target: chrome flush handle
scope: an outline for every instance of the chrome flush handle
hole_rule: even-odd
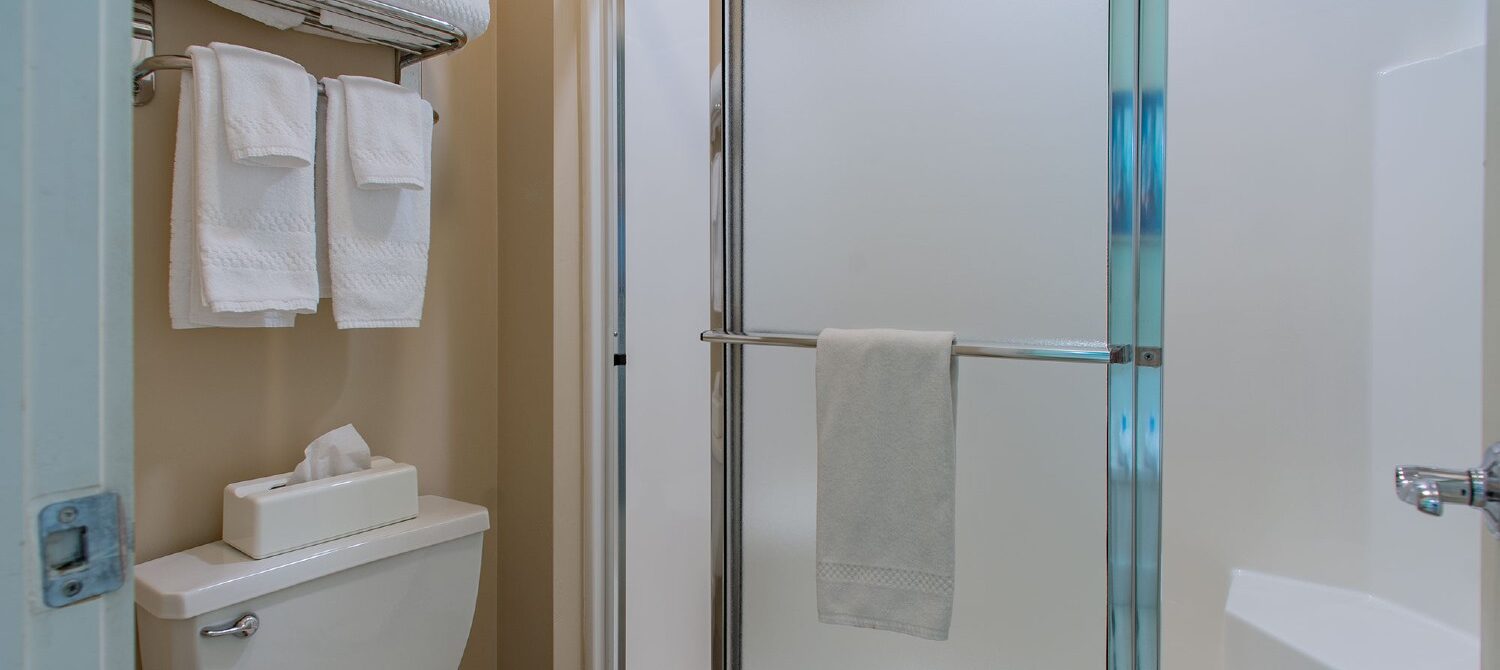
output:
[[[260,625],[258,617],[253,613],[247,613],[231,624],[224,627],[206,627],[200,630],[200,636],[211,638],[230,636],[245,638],[253,635],[257,632]]]
[[[1412,465],[1396,467],[1394,483],[1397,495],[1401,500],[1414,506],[1421,512],[1434,516],[1441,516],[1447,503],[1457,504],[1484,509],[1491,534],[1500,539],[1500,443],[1489,446],[1481,467],[1467,470],[1450,470]]]

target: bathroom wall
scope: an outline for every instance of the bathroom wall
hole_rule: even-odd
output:
[[[1477,46],[1382,72],[1376,79],[1374,196],[1371,284],[1371,465],[1368,479],[1371,544],[1372,592],[1425,613],[1473,638],[1479,630],[1475,581],[1480,569],[1475,513],[1450,513],[1439,519],[1420,514],[1391,494],[1392,465],[1414,463],[1473,466],[1482,441],[1480,382],[1482,252],[1483,226],[1484,46]],[[1414,566],[1431,571],[1427,579],[1411,579]],[[1417,344],[1442,342],[1440,347]]]
[[[488,32],[460,52],[424,65],[424,94],[443,117],[435,130],[431,265],[423,326],[412,330],[337,331],[327,305],[288,330],[170,330],[166,303],[168,220],[178,74],[160,74],[156,101],[136,110],[135,145],[136,536],[138,559],[143,561],[218,539],[223,484],[291,469],[309,439],[352,421],[377,453],[418,466],[421,491],[486,505],[491,511],[478,604],[462,668],[491,670],[537,642],[499,633],[499,593],[510,608],[530,605],[544,594],[509,595],[509,590],[534,588],[514,571],[536,550],[524,542],[528,514],[550,523],[550,493],[500,483],[551,475],[551,445],[520,433],[523,415],[509,414],[502,432],[500,408],[503,385],[513,389],[543,377],[550,384],[551,370],[501,368],[502,355],[514,358],[522,343],[515,327],[500,331],[502,277],[510,296],[536,277],[550,278],[550,267],[501,265],[518,254],[502,244],[501,231],[545,230],[550,247],[551,217],[501,216],[497,185],[522,168],[500,160],[530,158],[500,144],[498,93],[507,82],[496,66],[501,38],[526,31],[512,2]],[[314,75],[359,74],[390,78],[394,64],[391,50],[274,30],[200,0],[157,0],[158,53],[182,53],[186,45],[221,40],[273,51],[303,63]],[[519,453],[547,452],[547,464],[513,463]],[[505,564],[509,580],[498,579]],[[544,323],[539,336],[551,337]]]
[[[1421,589],[1430,570],[1461,581],[1464,561],[1441,556],[1449,546],[1430,547],[1444,563],[1392,565],[1389,539],[1396,524],[1448,524],[1468,539],[1479,518],[1458,509],[1442,519],[1409,518],[1390,493],[1390,459],[1469,468],[1479,445],[1457,444],[1460,461],[1426,445],[1477,431],[1477,425],[1423,426],[1433,410],[1450,415],[1472,401],[1472,382],[1441,376],[1442,365],[1423,371],[1426,353],[1395,353],[1436,343],[1374,337],[1375,328],[1394,319],[1441,319],[1452,295],[1430,304],[1402,303],[1392,289],[1406,284],[1398,271],[1418,272],[1414,286],[1446,281],[1445,261],[1423,255],[1401,259],[1401,235],[1449,223],[1438,210],[1377,225],[1377,147],[1392,140],[1379,136],[1379,72],[1483,42],[1484,2],[1215,0],[1171,5],[1169,50],[1164,491],[1163,668],[1174,670],[1222,667],[1223,603],[1231,569],[1246,568],[1373,592],[1447,620],[1472,618],[1472,612],[1434,611],[1438,603],[1409,597],[1410,590],[1382,589],[1379,574],[1396,572]],[[1476,333],[1456,331],[1430,355],[1463,361]],[[1405,421],[1412,440],[1394,444],[1391,423]],[[1390,400],[1424,394],[1428,403],[1404,407]],[[1400,213],[1396,203],[1385,202],[1386,217]],[[1401,389],[1401,376],[1422,384]],[[1453,552],[1472,550],[1472,538]]]

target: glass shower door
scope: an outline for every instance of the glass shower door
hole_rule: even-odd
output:
[[[1159,30],[1152,3],[1069,0],[1049,2],[731,0],[725,4],[726,192],[715,330],[707,339],[723,342],[802,344],[824,327],[954,330],[960,341],[1083,353],[1071,361],[961,358],[958,365],[955,599],[948,642],[818,623],[814,583],[817,460],[812,349],[729,344],[716,347],[716,397],[722,422],[717,540],[720,580],[718,664],[727,668],[1154,668],[1154,583],[1156,546],[1154,501],[1160,381],[1160,76],[1153,97],[1141,91],[1140,37]],[[1137,283],[1143,268],[1156,278]],[[1139,328],[1142,315],[1158,328]]]

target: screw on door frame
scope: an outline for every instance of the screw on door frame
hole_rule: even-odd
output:
[[[58,512],[58,519],[60,523],[67,524],[73,523],[77,518],[77,509],[73,507],[66,507]]]
[[[1146,367],[1161,367],[1163,352],[1161,347],[1138,347],[1136,351],[1137,362],[1139,366]]]

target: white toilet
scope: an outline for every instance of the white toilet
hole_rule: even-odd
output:
[[[259,560],[252,559],[221,541],[140,564],[135,571],[141,661],[145,670],[378,670],[452,670],[459,665],[468,637],[477,595],[483,534],[490,524],[486,508],[434,496],[420,496],[417,518]]]

